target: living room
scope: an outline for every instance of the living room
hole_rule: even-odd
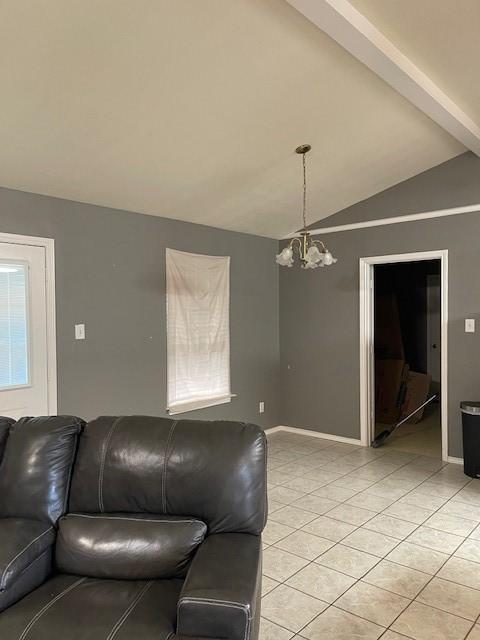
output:
[[[0,164],[0,417],[0,609],[0,637],[6,640],[161,638],[231,640],[347,639],[476,640],[480,637],[480,459],[475,440],[480,344],[476,335],[480,281],[475,277],[480,226],[480,5],[474,0],[229,0],[30,2],[8,0],[0,6],[2,101]]]

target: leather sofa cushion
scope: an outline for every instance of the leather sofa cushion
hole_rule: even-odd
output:
[[[90,513],[139,512],[162,514],[187,514],[206,523],[210,533],[232,532],[260,534],[265,524],[266,514],[266,440],[264,432],[255,425],[221,421],[214,422],[185,420],[177,421],[165,418],[138,416],[101,417],[87,424],[80,439],[79,450],[73,476],[69,511]]]
[[[0,615],[0,639],[6,640],[108,640],[174,640],[177,601],[183,581],[175,579],[160,581],[127,581],[103,580],[67,575],[56,575]]]
[[[18,518],[2,518],[0,522],[0,610],[5,608],[4,600],[8,599],[8,605],[11,601],[10,592],[15,591],[19,581],[24,578],[24,574],[32,568],[33,573],[41,571],[35,586],[43,581],[47,576],[43,569],[45,563],[37,562],[47,551],[50,558],[49,551],[55,539],[55,531],[53,526],[43,522]],[[19,593],[17,599],[24,595],[25,591]]]
[[[2,459],[5,447],[11,425],[15,422],[13,419],[6,417],[0,416],[0,463]]]
[[[76,451],[77,437],[83,424],[79,418],[68,416],[55,416],[51,417],[22,418],[11,427],[0,469],[0,517],[22,517],[41,520],[55,524],[58,518],[65,512],[74,456]]]
[[[61,572],[93,577],[136,580],[163,579],[184,576],[197,547],[201,544],[206,534],[206,525],[199,520],[169,516],[156,516],[141,514],[110,514],[106,515],[80,514],[69,514],[60,520],[56,549],[56,566]]]

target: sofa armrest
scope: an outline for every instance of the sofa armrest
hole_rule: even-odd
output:
[[[43,522],[22,518],[2,518],[0,522],[0,611],[11,605],[43,582],[48,576],[51,570],[51,563],[52,549],[56,534],[54,527]]]
[[[182,637],[223,638],[227,640],[253,640],[257,638],[260,613],[261,571],[262,546],[261,537],[248,534],[224,533],[209,536],[200,546],[190,567],[178,602],[177,621],[177,634]]]

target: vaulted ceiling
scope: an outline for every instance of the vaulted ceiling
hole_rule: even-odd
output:
[[[480,1],[473,0],[351,0],[352,4],[371,21],[444,91],[451,96],[462,110],[480,125],[480,31]]]
[[[279,238],[300,227],[301,164],[293,149],[302,142],[313,145],[308,164],[310,222],[329,215],[465,151],[465,147],[284,0],[69,0],[3,0],[0,4],[0,85],[2,89],[0,116],[0,186]],[[461,104],[468,116],[480,122],[480,91],[478,83],[478,3],[474,0],[354,0],[353,4]]]

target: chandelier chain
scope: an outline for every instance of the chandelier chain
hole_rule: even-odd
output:
[[[307,187],[306,182],[306,161],[305,152],[302,156],[303,164],[303,227],[305,230],[307,226],[306,221],[306,191]]]
[[[303,181],[303,229],[299,232],[291,239],[289,244],[276,256],[276,261],[280,266],[293,267],[295,256],[299,257],[302,269],[315,269],[318,267],[327,267],[336,263],[337,261],[321,240],[313,239],[307,228],[307,186],[306,163],[306,155],[311,149],[311,145],[307,144],[302,144],[295,149],[295,152],[302,155]]]

